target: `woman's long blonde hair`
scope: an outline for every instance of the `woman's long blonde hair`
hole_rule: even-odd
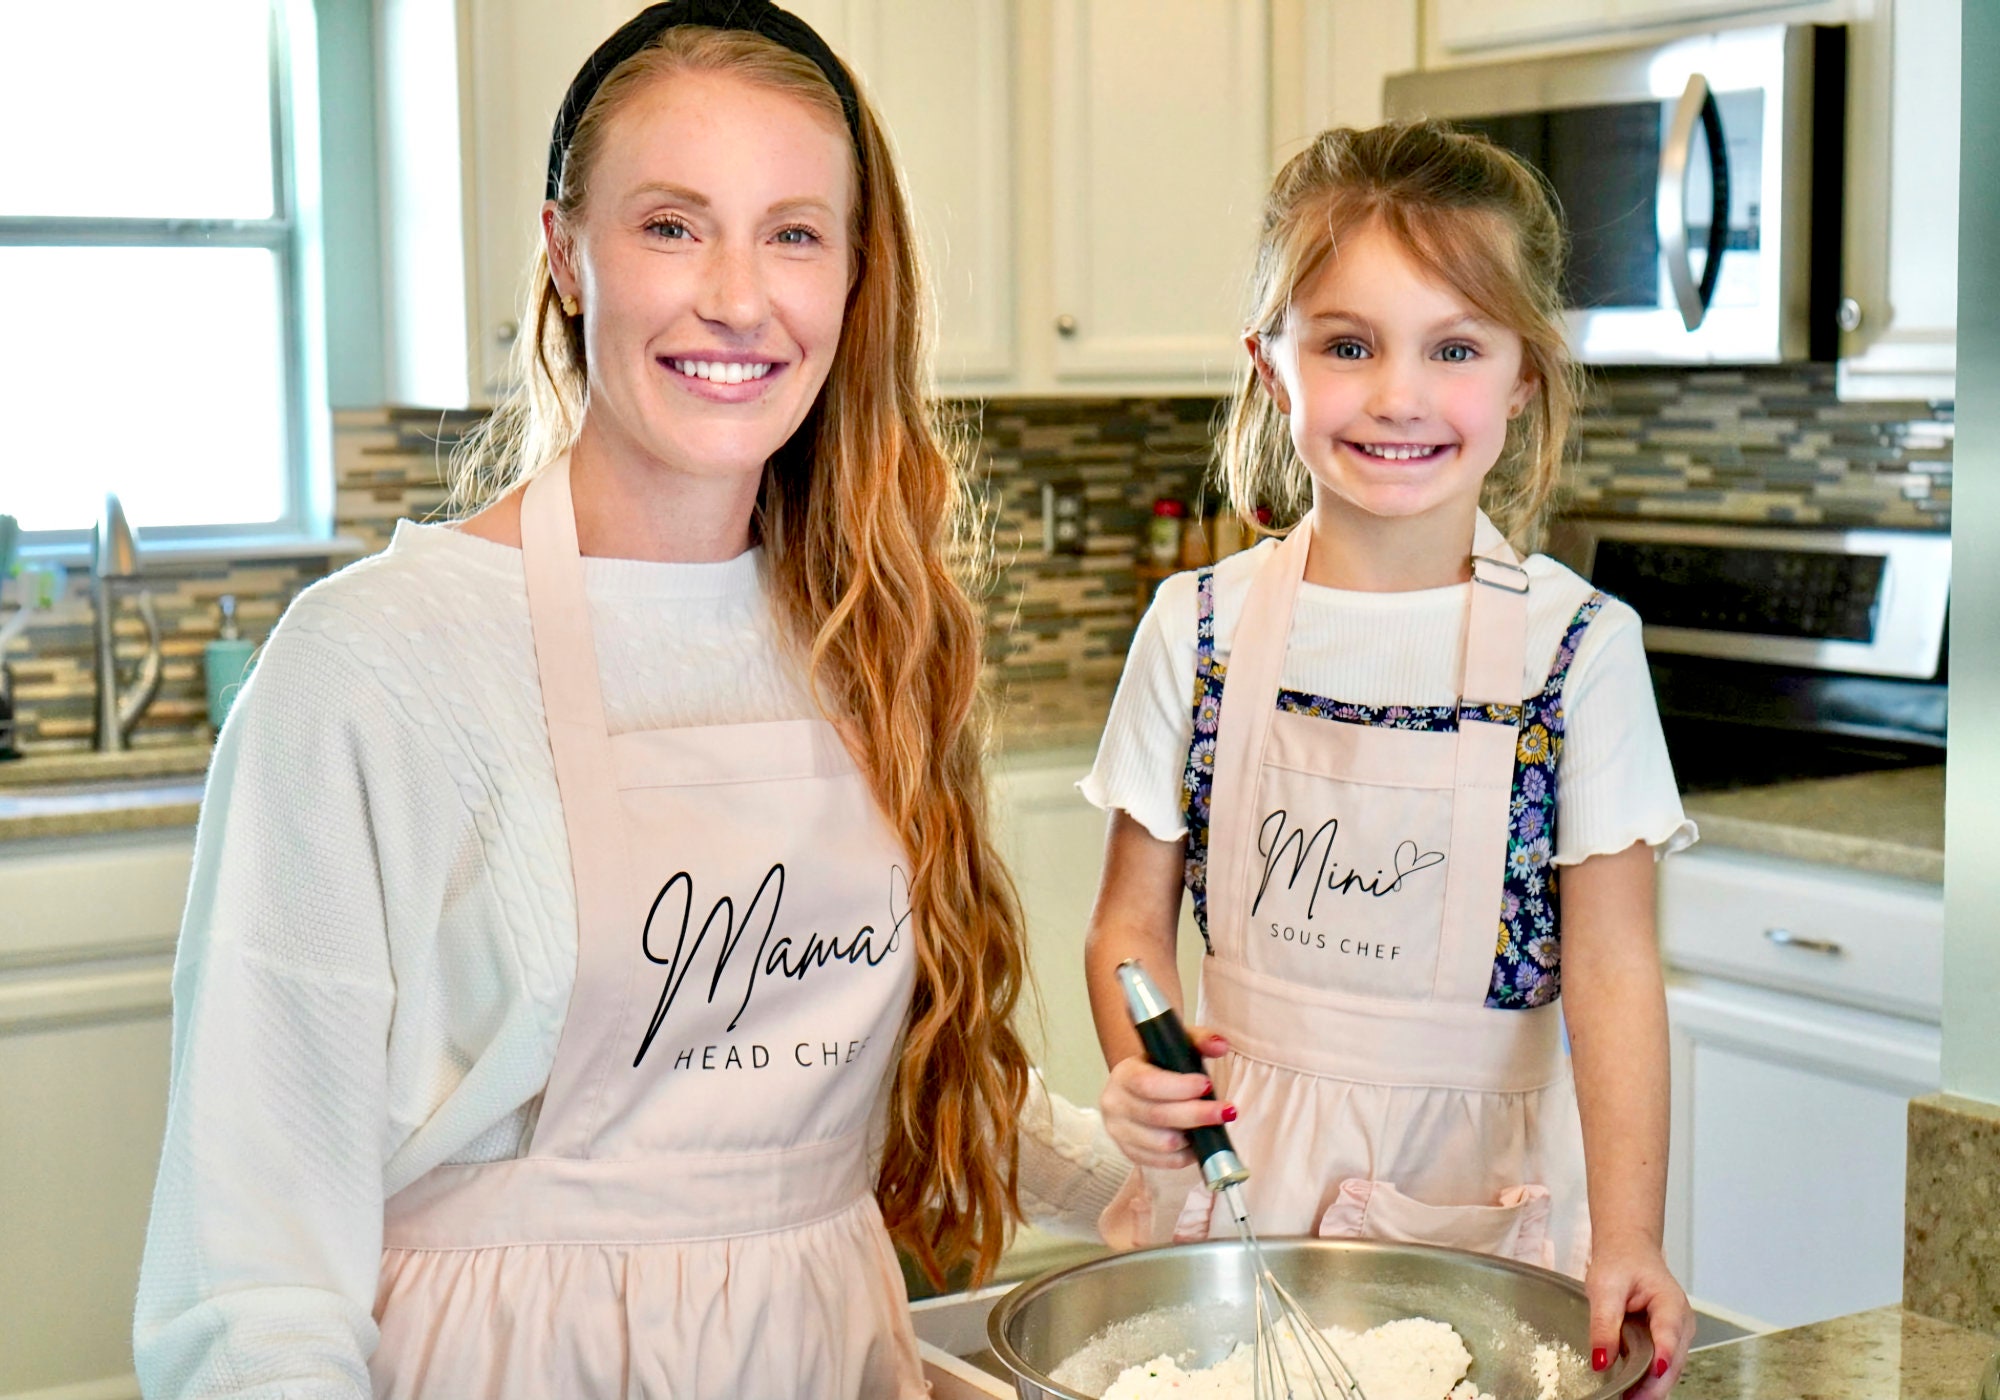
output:
[[[971,521],[959,463],[946,450],[929,401],[930,302],[907,204],[882,127],[863,95],[853,237],[859,263],[838,348],[820,398],[792,439],[767,464],[753,523],[781,631],[804,663],[820,707],[848,734],[877,800],[911,857],[911,908],[918,968],[904,1049],[895,1074],[876,1194],[891,1232],[934,1280],[969,1258],[977,1278],[991,1273],[1018,1210],[1016,1124],[1027,1087],[1028,1057],[1011,1021],[1025,980],[1023,923],[1015,890],[990,840],[982,759],[988,720],[979,680],[982,619],[951,565]],[[563,316],[544,250],[534,260],[526,329],[515,351],[516,387],[453,459],[453,505],[473,509],[519,486],[574,442],[586,405],[586,363],[579,321]],[[723,71],[799,98],[847,130],[838,96],[812,61],[754,33],[683,25],[612,71],[581,119],[564,165],[557,204],[565,218],[579,215],[610,116],[639,88],[682,71]]]
[[[1537,386],[1523,414],[1512,422],[1499,462],[1486,479],[1483,504],[1501,530],[1519,540],[1531,540],[1561,481],[1568,435],[1581,393],[1580,377],[1565,343],[1560,283],[1565,243],[1558,212],[1543,180],[1521,160],[1486,140],[1431,121],[1325,131],[1283,167],[1266,199],[1245,331],[1262,339],[1284,335],[1294,296],[1335,254],[1341,241],[1373,225],[1391,235],[1418,265],[1454,291],[1479,314],[1521,336],[1524,369]],[[1255,508],[1267,505],[1283,520],[1295,519],[1310,503],[1310,479],[1293,446],[1289,426],[1252,365],[1240,378],[1220,436],[1220,471],[1232,504],[1253,527]]]

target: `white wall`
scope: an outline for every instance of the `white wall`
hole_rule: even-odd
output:
[[[1952,520],[1954,549],[1947,803],[1944,1088],[1951,1093],[2000,1103],[2000,852],[2000,627],[2000,158],[1991,136],[2000,129],[2000,84],[1990,80],[2000,62],[2000,5],[1983,0],[1963,6],[1958,335],[1957,419]]]

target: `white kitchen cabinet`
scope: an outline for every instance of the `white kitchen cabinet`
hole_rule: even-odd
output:
[[[1331,127],[1367,128],[1383,121],[1383,88],[1386,77],[1418,67],[1418,0],[1295,0],[1273,9],[1272,78],[1273,133],[1276,162],[1291,158],[1314,134]]]
[[[1054,0],[1050,206],[1054,302],[1055,374],[1064,381],[1179,380],[1222,387],[1241,363],[1240,305],[1255,246],[1260,205],[1269,179],[1267,0]]]
[[[0,1309],[7,1343],[0,1347],[0,1400],[129,1400],[138,1396],[130,1345],[136,1278],[164,1126],[169,1052],[171,962],[192,859],[191,829],[77,839],[0,843],[0,1144]]]
[[[1875,18],[1850,28],[1843,294],[1852,302],[1859,322],[1843,332],[1837,387],[1843,399],[1953,399],[1955,391],[1960,125],[1960,0],[1878,0]]]
[[[1017,886],[1024,912],[1033,989],[1023,996],[1018,1022],[1031,1055],[1052,1092],[1093,1110],[1106,1077],[1083,974],[1083,941],[1101,870],[1106,818],[1074,786],[1095,757],[1091,746],[1027,751],[1002,757],[991,766],[989,777],[998,844]],[[1002,1278],[1023,1278],[1079,1261],[1100,1250],[1095,1243],[1022,1229],[999,1268]],[[1201,956],[1201,940],[1184,899],[1177,948],[1183,987],[1192,1000]]]
[[[461,0],[459,71],[468,343],[471,374],[470,401],[487,404],[506,382],[508,360],[521,327],[528,270],[538,244],[549,140],[555,113],[573,75],[596,46],[643,5],[642,0]],[[408,139],[408,132],[393,131],[390,142]]]
[[[1671,858],[1661,868],[1660,933],[1666,963],[1673,1091],[1666,1244],[1669,1262],[1693,1299],[1769,1326],[1791,1326],[1897,1302],[1901,1294],[1907,1100],[1940,1087],[1942,894],[1934,885],[1725,850],[1700,849]]]
[[[1094,748],[1081,747],[1033,751],[1005,757],[994,765],[991,777],[999,843],[1022,899],[1034,982],[1040,998],[1024,998],[1023,1026],[1050,1088],[1082,1106],[1094,1107],[1106,1076],[1083,975],[1083,941],[1102,866],[1106,819],[1074,786],[1092,765]],[[1191,1004],[1194,996],[1203,947],[1185,897],[1176,944],[1183,988]]]
[[[939,298],[939,379],[948,393],[1219,391],[1238,368],[1240,303],[1271,163],[1270,0],[797,0],[796,7],[859,72],[896,144]],[[384,190],[391,397],[441,399],[462,363],[466,402],[490,402],[505,380],[538,229],[549,126],[568,80],[594,45],[639,7],[637,0],[461,0],[457,38],[460,103],[440,117],[428,57],[439,41],[421,0],[378,0],[384,15]],[[459,122],[457,171],[440,151],[452,116]],[[1369,24],[1357,19],[1355,53],[1374,53]],[[1379,80],[1346,76],[1332,86],[1373,93]],[[456,202],[438,191],[455,181]]]
[[[943,384],[970,392],[1015,373],[1013,157],[1013,38],[1010,0],[950,0],[950,4],[908,0],[800,0],[790,7],[817,29],[858,73],[890,133],[922,240],[938,304],[938,375]]]

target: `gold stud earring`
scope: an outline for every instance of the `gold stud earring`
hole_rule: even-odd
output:
[[[566,316],[574,317],[580,314],[580,304],[576,297],[569,295],[564,295],[561,299],[561,307]]]

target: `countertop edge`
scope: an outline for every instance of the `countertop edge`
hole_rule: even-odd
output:
[[[1725,847],[1865,872],[1906,878],[1941,885],[1944,878],[1944,853],[1922,848],[1770,821],[1705,812],[1698,803],[1687,805],[1686,814],[1698,826],[1701,844]]]

